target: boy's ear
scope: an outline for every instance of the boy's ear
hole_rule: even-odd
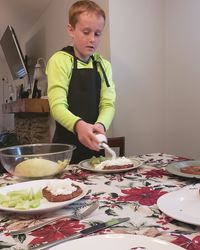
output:
[[[74,29],[71,24],[68,24],[67,27],[67,31],[70,36],[73,37],[73,33]]]

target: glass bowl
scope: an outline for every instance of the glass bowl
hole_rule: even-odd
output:
[[[61,172],[68,166],[72,156],[73,151],[76,147],[74,145],[54,143],[46,143],[44,144],[32,144],[13,146],[0,149],[0,158],[2,165],[6,171],[15,176],[23,178],[41,178],[50,177],[55,175]]]

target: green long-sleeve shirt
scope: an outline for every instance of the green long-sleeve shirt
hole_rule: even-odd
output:
[[[68,110],[68,102],[67,98],[72,71],[73,65],[73,56],[66,52],[62,51],[57,51],[49,60],[46,68],[46,72],[48,81],[48,97],[51,113],[54,119],[64,127],[70,131],[74,133],[74,126],[81,117],[75,115]],[[115,111],[115,98],[116,100],[115,86],[112,79],[112,72],[110,63],[99,55],[94,53],[95,60],[100,61],[105,71],[110,87],[106,87],[106,83],[101,70],[98,65],[98,71],[101,77],[101,88],[99,110],[99,115],[96,122],[102,123],[107,130],[111,124]],[[92,59],[87,63],[78,60],[77,67],[80,68],[93,68]]]

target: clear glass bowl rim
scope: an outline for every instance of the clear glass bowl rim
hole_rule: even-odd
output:
[[[0,148],[0,157],[8,157],[15,158],[16,156],[23,157],[38,157],[54,155],[59,154],[66,153],[68,151],[73,151],[76,147],[76,146],[71,144],[57,143],[37,143],[33,144],[28,144],[18,145],[2,148]],[[21,148],[26,148],[35,147],[38,146],[68,146],[69,148],[65,150],[58,151],[49,153],[25,154],[14,154],[12,155],[4,152],[2,152],[10,149]]]

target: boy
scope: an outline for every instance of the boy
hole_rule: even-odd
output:
[[[110,63],[95,52],[100,42],[105,22],[105,13],[97,4],[92,1],[76,1],[71,7],[69,11],[69,23],[67,27],[68,33],[72,39],[73,46],[68,46],[57,52],[51,57],[47,65],[48,91],[48,97],[52,116],[56,121],[56,127],[53,142],[72,144],[76,145],[76,149],[73,153],[71,163],[77,163],[82,160],[91,158],[93,156],[99,156],[103,154],[99,150],[98,141],[94,134],[100,133],[104,134],[111,124],[115,110],[115,87],[112,78],[112,73]]]

